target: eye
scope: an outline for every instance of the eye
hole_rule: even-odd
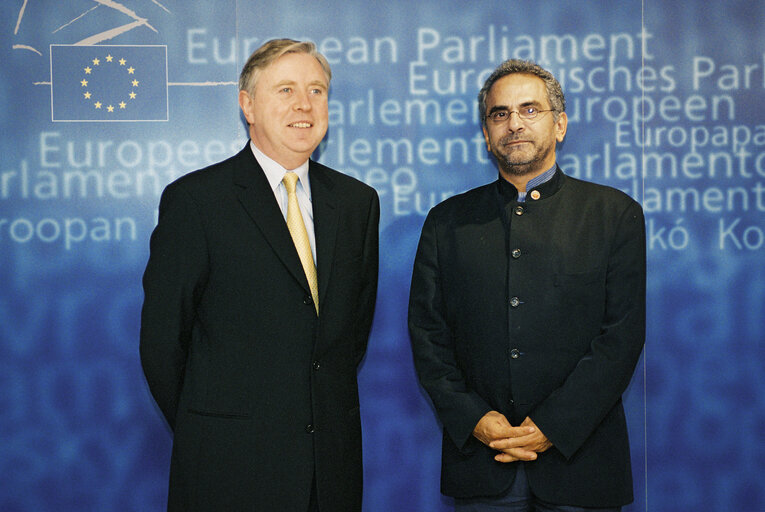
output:
[[[324,93],[323,89],[319,88],[312,88],[310,92],[315,95],[320,95]]]
[[[524,115],[528,117],[533,117],[537,115],[538,113],[538,108],[533,106],[528,106],[530,107],[525,107],[521,110]]]
[[[292,89],[289,87],[282,87],[280,90],[281,93],[288,93],[292,92]]]
[[[498,110],[496,111],[495,111],[490,114],[490,118],[494,121],[502,121],[506,119],[509,113],[505,110]]]

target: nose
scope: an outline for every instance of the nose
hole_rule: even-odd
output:
[[[509,113],[509,117],[507,121],[507,127],[509,131],[514,132],[522,131],[525,126],[524,122],[517,111],[512,111]]]
[[[306,111],[311,110],[312,107],[308,93],[304,91],[298,91],[294,97],[294,101],[293,108],[296,110],[301,110]]]

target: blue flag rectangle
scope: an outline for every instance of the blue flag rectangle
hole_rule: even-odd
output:
[[[118,45],[50,45],[52,121],[168,121],[167,47],[159,45],[133,46]]]

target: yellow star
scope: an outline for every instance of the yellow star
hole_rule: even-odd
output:
[[[107,107],[107,111],[109,112],[113,112],[114,111],[114,107],[112,105],[108,105]]]
[[[110,54],[106,56],[106,61],[108,62],[112,62],[113,60],[113,56],[111,56]]]
[[[82,87],[86,87],[88,85],[88,81],[84,79],[80,82]]]
[[[94,105],[96,109],[101,109],[102,104],[100,103],[102,102],[95,102]]]
[[[133,80],[132,82],[132,86],[135,87],[137,87],[139,85],[139,81],[137,80]]]
[[[136,94],[135,92],[131,92],[129,95],[130,99],[134,99],[136,98]]]
[[[126,60],[123,58],[119,60],[119,62],[120,66],[124,66],[126,64]]]
[[[98,66],[100,64],[100,60],[97,58],[96,58],[92,60],[93,64],[93,65]]]
[[[84,67],[84,70],[86,74],[91,74],[92,69],[90,67],[86,67],[85,69]]]
[[[91,93],[87,91],[84,94],[85,99],[90,99],[91,97]]]
[[[134,68],[131,66],[132,67],[128,68],[128,73],[130,74],[134,74]]]
[[[124,109],[126,108],[126,104],[123,100],[123,102],[120,102],[119,105],[120,109]]]

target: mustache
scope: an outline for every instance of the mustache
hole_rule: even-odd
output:
[[[514,142],[522,140],[529,140],[518,135],[514,135],[510,134],[510,135],[503,136],[499,141],[500,146],[501,145],[506,145],[511,143]]]

